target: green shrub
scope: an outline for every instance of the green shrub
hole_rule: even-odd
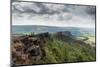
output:
[[[67,62],[71,62],[86,61],[91,61],[95,60],[95,49],[88,45],[87,45],[73,44],[75,43],[69,44],[64,42],[56,39],[54,37],[53,40],[49,40],[47,44],[47,48],[49,49],[46,49],[47,53],[46,59],[49,60],[45,62],[50,63],[48,62],[56,63]]]

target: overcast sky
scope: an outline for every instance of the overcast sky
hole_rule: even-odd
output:
[[[84,6],[74,5],[62,4],[44,3],[28,2],[13,2],[12,5],[12,25],[40,25],[51,26],[66,27],[90,27],[88,28],[92,27],[95,27],[95,6]]]

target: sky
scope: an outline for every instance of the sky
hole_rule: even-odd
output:
[[[18,2],[14,1],[16,2],[12,2],[12,25],[37,25],[50,26],[65,27],[84,27],[95,28],[95,12],[96,14],[95,6],[91,6],[79,5],[63,4],[47,3],[31,2]]]

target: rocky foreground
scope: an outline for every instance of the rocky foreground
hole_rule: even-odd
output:
[[[37,35],[33,37],[34,36],[25,35],[27,36],[13,36],[12,39],[12,58],[13,62],[19,65],[24,65],[31,64],[35,63],[33,64],[38,63],[39,60],[44,58],[42,57],[45,56],[45,52],[43,48],[45,47],[45,45],[46,41],[49,36],[49,34],[47,33],[43,33],[45,34],[39,34],[37,37]]]
[[[95,59],[95,48],[90,46],[83,41],[79,40],[75,40],[70,32],[66,31],[67,32],[60,32],[53,34],[47,33],[49,32],[38,34],[25,35],[19,36],[14,36],[13,34],[12,39],[11,49],[12,51],[12,65],[24,65],[39,64],[57,63],[70,62],[86,61],[94,61]],[[74,54],[72,53],[73,51],[74,53]],[[79,54],[77,53],[78,51],[79,53]],[[71,56],[72,54],[72,58]],[[66,53],[63,53],[64,52]]]

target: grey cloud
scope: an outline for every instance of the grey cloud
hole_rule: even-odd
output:
[[[12,11],[16,10],[22,13],[22,12],[25,13],[29,13],[42,14],[51,14],[60,13],[61,11],[65,11],[65,9],[59,10],[55,10],[57,9],[53,10],[49,8],[53,8],[51,7],[45,7],[47,6],[43,3],[34,3],[30,5],[32,6],[29,6],[25,5],[27,6],[22,6],[20,4],[21,2],[18,3],[17,1],[17,4],[13,4],[12,6],[14,6],[11,8],[15,9]],[[16,9],[17,6],[21,6],[20,7],[21,8],[25,11],[22,11],[18,8]],[[39,11],[38,13],[34,7],[38,7],[36,8],[41,10]],[[51,3],[51,5],[52,5],[52,4]]]
[[[62,21],[64,20],[68,20],[72,19],[74,15],[82,17],[91,16],[93,19],[95,16],[95,7],[93,6],[81,6],[73,5],[75,6],[71,5],[67,5],[63,4],[65,5],[61,4],[53,4],[39,3],[35,3],[35,2],[30,4],[30,2],[26,2],[29,3],[27,4],[25,2],[13,2],[12,5],[12,10],[13,14],[15,14],[20,17],[23,17],[23,14],[28,14],[30,18],[35,16],[36,15],[42,16],[47,15],[45,18],[50,19],[54,19]],[[63,15],[66,13],[68,13],[68,15]],[[22,5],[20,4],[23,3],[24,3],[26,4]]]
[[[96,11],[96,7],[94,6],[90,6],[92,7],[88,7],[86,10],[87,13],[91,15],[95,15]]]

